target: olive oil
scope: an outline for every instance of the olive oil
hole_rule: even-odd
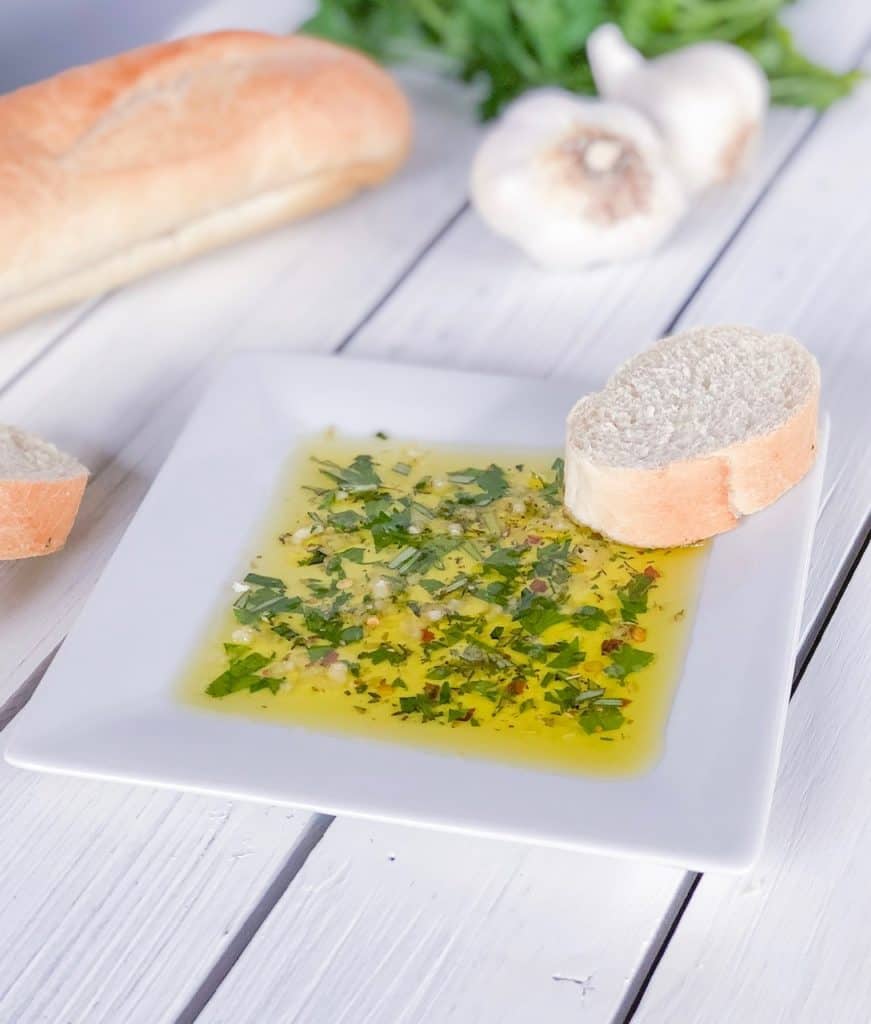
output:
[[[410,444],[379,437],[363,442],[321,436],[295,452],[248,569],[234,585],[183,681],[183,699],[210,710],[429,748],[454,754],[519,762],[549,770],[610,774],[634,773],[650,765],[662,747],[667,717],[683,658],[703,560],[703,548],[651,552],[616,544],[567,520],[562,508],[562,465],[555,453],[460,449]]]

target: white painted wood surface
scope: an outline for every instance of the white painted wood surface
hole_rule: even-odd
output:
[[[286,1024],[441,1024],[448,1021],[481,1024],[519,1024],[610,1020],[615,994],[626,987],[626,942],[651,941],[659,920],[649,909],[652,902],[662,904],[680,882],[683,872],[626,862],[408,828],[340,819],[335,822],[203,1013],[201,1024]]]
[[[775,1024],[815,1024],[830,1020],[842,1024],[866,1024],[871,1016],[871,971],[867,968],[871,933],[871,888],[866,884],[871,853],[871,760],[868,755],[871,706],[868,696],[871,644],[871,554],[866,553],[792,702],[783,759],[765,851],[757,867],[744,879],[704,876],[644,997],[634,1024],[659,1024],[664,1021],[691,1021],[695,1024],[746,1024],[749,1020]]]
[[[871,498],[863,378],[868,379],[871,297],[864,279],[868,263],[869,93],[813,123],[808,112],[776,111],[759,166],[749,179],[704,201],[674,243],[653,260],[578,277],[546,277],[484,231],[470,212],[462,213],[466,168],[477,130],[457,90],[417,83],[418,147],[410,167],[389,186],[314,220],[222,253],[25,328],[0,343],[0,417],[40,431],[79,453],[96,470],[72,542],[60,557],[0,569],[0,707],[32,676],[66,632],[222,354],[242,344],[327,351],[349,340],[348,353],[534,373],[573,373],[591,384],[674,321],[741,319],[796,331],[818,351],[837,421],[805,622],[807,635],[849,558]],[[35,777],[3,767],[0,783],[0,1022],[189,1021],[217,986],[201,1020],[276,1022],[513,1021],[616,1021],[688,886],[689,877],[677,870],[347,821],[334,822],[291,883],[317,822],[285,811],[71,780]],[[734,893],[710,888],[706,879],[696,894],[715,893],[679,926],[673,973],[649,991],[644,1020],[691,1020],[697,1006],[723,1020]],[[818,58],[848,67],[871,32],[871,12],[862,0],[813,0],[790,13]],[[678,993],[668,979],[691,960],[701,937],[722,965],[717,995],[707,999],[699,976]],[[233,22],[243,4],[176,4],[166,34]],[[254,0],[244,8],[249,23],[279,28],[292,1]],[[810,768],[801,743],[788,767],[800,799]],[[812,995],[837,1007],[835,962]],[[798,828],[788,834],[790,858],[801,858],[809,835]],[[825,896],[848,901],[847,881],[831,878]],[[751,995],[770,969],[760,945]],[[819,936],[849,936],[832,921],[820,926]],[[256,930],[256,936],[222,985],[221,977]],[[783,898],[777,921],[790,928],[788,901]],[[854,814],[857,844],[864,820],[843,802],[844,814]],[[157,3],[147,17],[164,18],[170,7]],[[838,613],[825,642],[838,641]],[[647,1007],[662,998],[667,1018]],[[856,793],[870,794],[861,770]]]
[[[281,870],[310,820],[308,814],[150,790],[19,772],[5,765],[0,766],[0,921],[0,1019],[6,1024],[78,1022],[109,1024],[174,1020]]]

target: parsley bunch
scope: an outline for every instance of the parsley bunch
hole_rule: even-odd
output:
[[[792,0],[321,0],[319,12],[303,26],[306,32],[360,49],[385,62],[422,61],[446,68],[465,81],[482,81],[486,90],[480,109],[484,119],[496,115],[504,104],[532,86],[557,85],[583,94],[595,91],[584,47],[592,30],[604,22],[616,22],[631,43],[650,57],[702,40],[721,39],[742,46],[756,58],[770,79],[772,102],[823,109],[850,92],[860,75],[856,72],[838,73],[811,62],[797,51],[789,31],[777,20],[778,11]]]

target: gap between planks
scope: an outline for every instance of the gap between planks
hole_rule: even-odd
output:
[[[358,334],[392,298],[414,271],[424,260],[429,252],[435,248],[441,240],[445,238],[470,207],[469,201],[465,200],[447,219],[440,229],[434,233],[430,239],[410,261],[393,282],[372,305],[369,309],[345,335],[332,351],[334,355],[340,355],[351,343]]]
[[[278,901],[301,869],[334,820],[334,816],[316,813],[312,817],[304,832],[298,840],[286,862],[230,941],[223,952],[176,1019],[175,1024],[193,1024],[222,982],[249,944]]]
[[[659,966],[703,877],[704,872],[688,872],[651,945],[646,958],[639,968],[637,983],[630,987],[614,1018],[615,1024],[629,1024],[635,1016]],[[798,655],[790,695],[792,701],[828,626],[841,602],[871,540],[871,515],[869,515],[856,542],[846,556],[842,570],[836,578],[824,604],[809,630],[806,641]]]

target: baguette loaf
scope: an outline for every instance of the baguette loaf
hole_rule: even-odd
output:
[[[360,54],[317,39],[224,31],[146,48],[78,68],[0,98],[0,329],[220,245],[330,205],[389,176],[403,161],[410,146],[410,114],[402,93],[385,72]]]
[[[601,392],[581,398],[568,417],[565,475],[565,508],[574,519],[619,541],[641,547],[671,547],[689,544],[731,529],[744,516],[768,506],[801,479],[815,461],[820,375],[815,358],[792,338],[736,325],[694,329],[664,340],[622,365]]]
[[[63,547],[75,519],[88,477],[86,468],[51,444],[11,427],[0,427],[0,560],[22,558],[52,553]]]

